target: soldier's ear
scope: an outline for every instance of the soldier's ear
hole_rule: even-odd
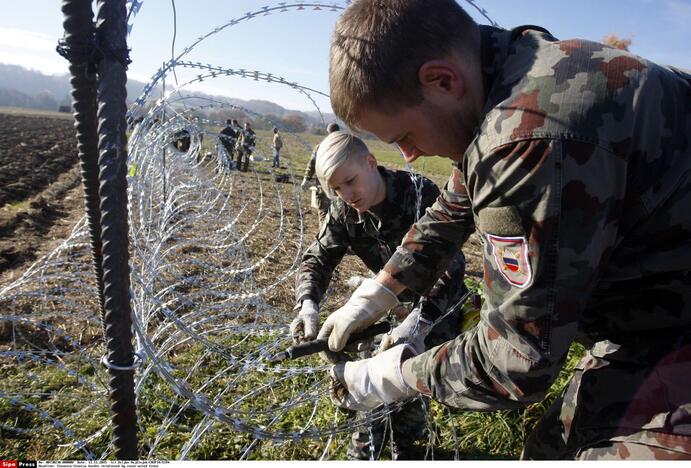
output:
[[[376,168],[377,166],[377,161],[375,157],[370,153],[369,153],[366,158],[367,163],[370,168]]]
[[[447,97],[450,95],[458,100],[464,96],[466,87],[463,75],[457,65],[451,61],[435,59],[425,62],[418,71],[418,80],[424,94],[430,93]]]

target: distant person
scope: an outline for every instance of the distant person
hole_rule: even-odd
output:
[[[318,206],[319,222],[321,226],[328,212],[331,202],[329,198],[325,193],[320,184],[316,184]],[[317,153],[319,148],[319,143],[314,148],[306,168],[301,186],[302,191],[307,191],[310,182],[315,174],[315,169]],[[332,122],[327,127],[327,135],[340,130],[339,124]]]
[[[350,248],[373,273],[377,273],[391,257],[408,229],[436,200],[440,192],[433,182],[423,176],[414,181],[408,171],[394,171],[377,165],[377,161],[360,138],[344,132],[333,131],[319,145],[316,166],[316,172],[321,184],[333,200],[323,225],[315,241],[305,253],[298,271],[295,291],[297,316],[289,327],[295,342],[316,339],[319,316],[319,304],[329,285],[334,270]],[[412,310],[401,324],[382,340],[381,351],[392,345],[411,341],[419,352],[456,337],[461,331],[461,308],[455,309],[435,327],[431,328],[431,324],[454,306],[466,291],[463,281],[465,263],[463,255],[459,251],[445,273],[425,297],[409,292],[399,298],[413,304]],[[422,436],[425,425],[423,406],[420,401],[407,404],[392,415],[394,440],[392,458],[405,459],[416,456],[411,451],[413,442]],[[348,452],[349,459],[368,459],[372,450],[379,452],[385,437],[383,423],[374,423],[371,436],[368,429],[360,428],[353,436]],[[373,283],[373,279],[366,279],[361,288]],[[420,334],[410,336],[416,327]],[[375,444],[370,448],[370,438]]]
[[[235,150],[235,146],[241,130],[236,119],[228,119],[226,122],[226,126],[220,133],[219,137],[220,141],[227,153],[224,163],[228,168],[232,168],[233,155]]]
[[[247,171],[249,166],[249,158],[255,149],[256,139],[256,134],[251,128],[250,122],[246,121],[236,144],[237,156],[236,164],[238,170]]]
[[[189,150],[191,143],[191,136],[189,130],[184,129],[175,133],[173,137],[174,138],[173,145],[178,151],[185,152]]]
[[[273,154],[272,167],[276,168],[280,167],[280,151],[283,145],[282,137],[279,132],[278,128],[274,127],[273,130],[274,135],[272,144]]]

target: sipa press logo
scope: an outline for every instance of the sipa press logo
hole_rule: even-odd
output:
[[[4,460],[0,460],[0,468],[37,468],[37,461],[30,461]]]

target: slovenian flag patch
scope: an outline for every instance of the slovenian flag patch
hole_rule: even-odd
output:
[[[492,246],[492,253],[500,273],[510,284],[519,287],[524,287],[530,282],[532,275],[529,261],[528,260],[528,246],[525,237],[511,237],[497,236],[490,234],[486,234],[487,238]]]

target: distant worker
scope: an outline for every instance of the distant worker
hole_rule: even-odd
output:
[[[241,131],[237,120],[233,119],[228,119],[226,122],[226,126],[220,133],[219,138],[221,143],[226,151],[226,159],[222,162],[227,168],[232,168],[233,155],[236,143]]]
[[[321,226],[329,210],[331,202],[329,198],[318,182],[316,185],[316,193],[318,204],[319,220],[320,226]],[[315,169],[317,153],[319,148],[319,143],[314,148],[304,174],[304,177],[301,186],[303,192],[307,190],[310,182],[315,174]],[[340,130],[339,124],[332,122],[327,127],[327,133],[330,134]]]
[[[236,165],[238,170],[247,171],[249,166],[249,158],[255,149],[256,139],[256,134],[251,128],[250,123],[246,121],[236,144],[237,156]],[[244,157],[244,163],[242,162]]]
[[[191,137],[189,131],[185,129],[182,129],[174,134],[173,139],[174,137],[173,145],[178,151],[185,152],[189,150],[191,143]]]
[[[279,132],[278,128],[274,127],[273,130],[274,135],[272,145],[273,152],[273,156],[272,167],[279,168],[280,166],[280,151],[283,145],[282,137]]]

